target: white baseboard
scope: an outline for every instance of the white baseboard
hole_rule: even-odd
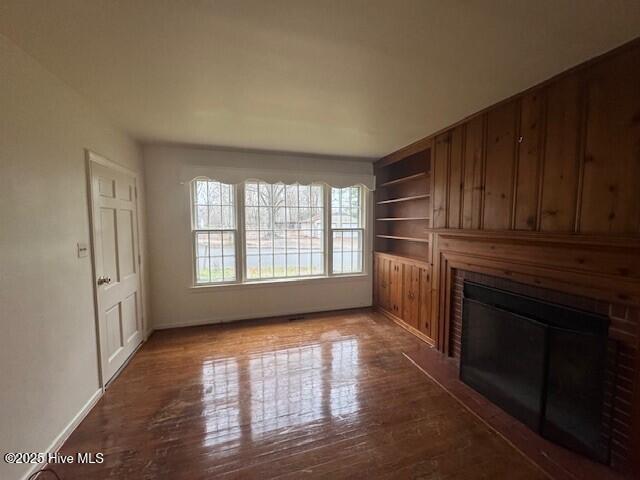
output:
[[[75,429],[82,421],[96,404],[103,394],[103,389],[101,388],[94,393],[62,431],[53,441],[44,453],[53,453],[57,452]],[[27,480],[29,476],[45,466],[46,462],[34,465],[23,475],[22,480]]]
[[[340,310],[345,310],[367,308],[372,305],[356,305],[351,304],[342,306],[322,307],[301,311],[299,310],[273,313],[256,316],[255,314],[241,315],[226,317],[215,319],[204,319],[181,322],[174,322],[157,325],[154,325],[154,330],[158,330],[187,327],[222,324],[245,320],[252,320],[268,318],[307,315],[319,313],[330,312]]]

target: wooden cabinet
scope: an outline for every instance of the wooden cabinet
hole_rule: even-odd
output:
[[[390,310],[390,299],[389,277],[390,269],[390,259],[382,256],[376,256],[374,260],[375,264],[375,279],[374,292],[375,304],[386,310]]]
[[[420,277],[419,290],[419,298],[418,325],[417,327],[419,331],[431,339],[434,339],[434,331],[432,330],[431,313],[431,298],[432,294],[431,285],[431,269],[426,267],[420,267],[419,272]]]
[[[390,265],[389,284],[390,293],[389,302],[389,308],[392,313],[397,316],[400,316],[402,311],[402,290],[403,276],[402,263],[395,260],[390,260],[389,265]]]
[[[431,266],[427,263],[400,256],[396,256],[383,253],[375,253],[375,269],[374,284],[375,304],[380,310],[403,327],[427,342],[433,344],[433,334],[431,318]]]
[[[403,287],[403,303],[402,318],[404,322],[414,328],[418,328],[419,318],[420,283],[420,266],[409,264],[404,264]]]

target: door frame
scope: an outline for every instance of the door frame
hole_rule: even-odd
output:
[[[140,247],[139,209],[138,188],[138,173],[111,160],[104,156],[89,149],[85,149],[85,157],[89,223],[90,250],[94,315],[96,338],[99,386],[103,393],[108,384],[115,380],[147,339],[146,317],[144,305],[142,253]],[[135,224],[137,231],[137,237],[138,291],[140,299],[140,306],[142,337],[142,341],[106,384],[104,380],[102,360],[99,318],[99,312],[95,250],[94,219],[93,187],[92,176],[94,163],[124,173],[133,177],[135,182],[135,203],[136,207]]]

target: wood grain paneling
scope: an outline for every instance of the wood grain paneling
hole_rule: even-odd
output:
[[[573,74],[549,85],[546,90],[546,125],[541,207],[540,230],[550,232],[572,232],[575,227],[576,206],[580,165],[580,142],[582,91],[582,74]]]
[[[428,268],[422,267],[420,269],[420,309],[419,330],[427,336],[434,339],[432,328],[431,315],[431,283],[430,272]]]
[[[540,162],[541,146],[544,117],[544,95],[539,89],[524,95],[521,102],[520,119],[520,130],[518,139],[517,166],[517,175],[514,228],[518,230],[535,230],[537,226],[538,198],[540,184]]]
[[[468,229],[479,229],[481,225],[481,218],[483,194],[483,160],[485,115],[476,117],[468,122],[465,126],[464,145],[464,177],[463,200],[462,214],[463,220],[463,228]]]
[[[502,230],[511,228],[511,215],[513,204],[515,136],[518,108],[518,102],[511,102],[500,106],[487,113],[487,125],[486,161],[485,172],[485,193],[483,215],[483,225],[485,230]]]
[[[403,268],[403,264],[394,260],[390,260],[390,278],[389,282],[390,288],[390,299],[389,297],[391,311],[396,315],[401,315],[402,311],[403,297],[402,299]]]
[[[420,269],[417,265],[405,264],[404,267],[403,294],[403,302],[402,319],[408,324],[414,328],[419,328],[420,288]]]
[[[624,305],[636,312],[640,303],[640,116],[640,38],[605,56],[595,59],[423,139],[400,152],[415,152],[415,145],[431,146],[431,187],[432,229],[425,229],[432,266],[431,338],[446,353],[450,326],[452,269],[470,270],[559,291]],[[631,439],[630,456],[640,463],[640,406],[633,411],[633,430],[620,433]],[[625,365],[630,378],[636,377],[636,392],[629,391],[627,401],[640,405],[640,366]],[[635,331],[623,333],[634,337],[635,343],[640,346],[640,335]],[[380,162],[399,161],[397,152]],[[622,464],[616,456],[612,465]]]
[[[450,149],[450,144],[451,134],[448,132],[435,138],[435,142],[433,160],[433,185],[434,185],[432,197],[433,205],[433,220],[432,224],[434,228],[442,228],[446,227],[447,215],[447,190],[449,173],[448,168]]]
[[[588,107],[586,130],[586,149],[584,163],[582,202],[580,212],[580,231],[586,233],[609,233],[618,234],[637,233],[640,226],[640,200],[638,185],[640,177],[640,49],[634,49],[595,65],[588,73],[587,95]]]
[[[448,213],[448,228],[461,228],[461,222],[462,193],[463,179],[463,157],[464,125],[455,128],[451,133],[450,155],[449,164]]]

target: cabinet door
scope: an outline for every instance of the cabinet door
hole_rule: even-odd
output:
[[[419,318],[419,310],[420,302],[419,298],[420,294],[420,268],[414,265],[404,264],[403,299],[402,317],[403,321],[414,328],[418,328]]]
[[[396,316],[400,317],[402,310],[402,283],[403,267],[402,263],[394,261],[390,261],[390,279],[389,283],[390,293],[390,306],[389,310]]]
[[[389,299],[390,298],[389,291],[390,261],[386,258],[380,258],[378,264],[378,305],[382,308],[386,310],[390,310]]]
[[[419,298],[420,302],[419,307],[419,320],[418,329],[430,338],[433,338],[433,332],[431,322],[431,278],[429,268],[419,268]]]

